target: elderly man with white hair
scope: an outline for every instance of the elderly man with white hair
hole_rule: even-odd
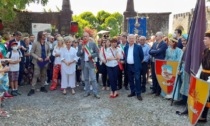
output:
[[[151,94],[156,94],[156,96],[159,96],[161,92],[161,89],[156,77],[155,70],[155,59],[160,59],[164,60],[165,58],[166,53],[166,49],[168,48],[167,44],[163,41],[163,33],[161,32],[157,32],[156,35],[156,41],[151,48],[149,52],[149,53],[152,57],[152,64],[151,62],[152,68],[152,78],[153,86],[153,90]]]
[[[143,100],[141,96],[141,83],[140,74],[142,67],[141,62],[143,61],[144,57],[143,51],[141,47],[135,43],[135,36],[132,34],[128,36],[129,45],[126,45],[125,49],[124,47],[125,56],[125,60],[127,71],[129,76],[128,77],[128,81],[130,85],[130,87],[131,93],[127,96],[130,97],[137,96],[137,99],[141,101]]]
[[[145,36],[141,36],[139,39],[140,45],[142,48],[144,54],[144,58],[142,62],[141,61],[142,65],[141,75],[140,79],[142,76],[143,82],[142,80],[141,87],[142,93],[146,92],[146,79],[147,81],[146,76],[148,69],[148,62],[150,58],[149,52],[150,48],[151,47],[147,44],[146,43],[146,38]]]

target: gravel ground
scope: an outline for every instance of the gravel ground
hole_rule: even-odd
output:
[[[184,106],[170,106],[170,101],[150,94],[148,88],[146,93],[142,94],[143,101],[138,101],[136,97],[128,98],[129,91],[123,89],[119,91],[120,96],[115,99],[110,99],[108,95],[109,95],[109,91],[100,91],[101,99],[96,99],[92,95],[86,98],[83,97],[84,93],[82,86],[76,88],[76,95],[71,95],[70,90],[68,90],[67,95],[64,96],[60,90],[52,91],[47,92],[49,93],[36,92],[35,95],[28,97],[27,94],[29,90],[30,86],[24,86],[20,88],[22,95],[16,97],[12,99],[9,99],[4,102],[5,106],[4,109],[9,111],[12,114],[10,118],[4,118],[0,117],[0,126],[190,126],[187,116],[179,116],[175,114],[175,110],[184,110]],[[204,124],[200,124],[197,126],[210,126],[210,122]],[[210,121],[210,113],[208,116]]]

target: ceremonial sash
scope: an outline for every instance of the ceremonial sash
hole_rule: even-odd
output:
[[[91,55],[91,53],[90,49],[86,44],[84,50],[87,54],[87,55]],[[97,72],[97,68],[95,60],[91,57],[89,59],[93,62],[94,66],[94,71]]]
[[[122,44],[119,44],[120,49],[121,47],[123,57],[125,57],[124,48]]]
[[[98,51],[100,54],[100,49],[98,45],[97,46]]]
[[[122,72],[124,68],[123,67],[122,63],[118,61],[117,60],[119,68]],[[115,59],[115,56],[111,48],[110,49],[112,54]]]
[[[102,51],[105,61],[106,59],[105,50],[104,52],[105,48],[102,47]]]

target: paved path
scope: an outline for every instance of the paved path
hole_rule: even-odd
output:
[[[5,101],[5,109],[10,111],[12,115],[10,118],[0,118],[0,126],[188,126],[189,124],[187,116],[179,116],[175,114],[175,110],[182,110],[185,108],[182,106],[170,106],[170,101],[164,99],[160,97],[156,97],[149,94],[147,89],[147,93],[143,94],[143,101],[138,101],[136,97],[128,98],[129,91],[123,89],[119,91],[120,95],[117,99],[111,99],[108,97],[109,91],[100,91],[101,99],[96,99],[92,95],[86,98],[83,97],[84,92],[82,87],[77,87],[75,95],[71,95],[69,89],[65,97],[60,90],[53,91],[47,92],[49,93],[36,92],[34,96],[28,97],[27,94],[29,90],[29,86],[25,86],[20,88],[22,95]],[[199,126],[210,126],[210,121],[207,124]]]

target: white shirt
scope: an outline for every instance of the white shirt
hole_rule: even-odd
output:
[[[71,62],[75,60],[76,61],[77,61],[78,58],[76,54],[77,52],[75,48],[71,47],[69,51],[67,48],[62,48],[61,53],[61,61],[64,60],[67,62]],[[63,62],[61,62],[61,71],[62,71],[67,74],[73,74],[76,70],[76,62],[73,63],[72,64],[68,66]]]
[[[31,50],[32,49],[32,45],[29,44],[29,54]]]
[[[130,64],[134,64],[134,59],[133,55],[134,51],[133,53],[134,45],[134,43],[131,47],[130,44],[128,50],[127,63]]]
[[[52,48],[53,50],[53,43],[49,42],[50,51]]]
[[[12,49],[11,59],[10,57],[11,61],[15,61],[19,60],[22,56],[21,51],[19,56],[19,52],[17,51],[18,52],[14,52]],[[15,64],[9,64],[10,71],[14,71],[13,72],[15,71],[19,71],[19,63]],[[6,56],[8,58],[9,58],[10,52],[8,52]]]
[[[63,48],[55,47],[52,54],[54,56],[57,54],[61,54],[61,50],[64,48],[62,47]],[[61,64],[61,57],[59,56],[60,57],[55,57],[54,64],[56,65],[57,64]]]
[[[114,49],[116,50],[110,49],[112,48],[110,46],[105,53],[107,59],[108,58],[115,58],[120,51],[119,48]],[[110,60],[112,61],[107,61],[106,64],[106,66],[110,67],[114,67],[118,65],[118,64],[117,60]],[[112,52],[110,51],[112,50]],[[111,53],[113,52],[113,54]],[[114,56],[112,55],[114,54]]]
[[[73,47],[76,51],[77,53],[78,51],[78,45],[77,47]],[[77,63],[78,61],[78,60],[81,58],[77,56]]]
[[[108,58],[106,56],[107,49],[106,49],[103,47],[101,47],[101,49],[99,53],[99,58],[102,60],[107,60],[104,58]],[[105,56],[104,57],[104,55],[105,55]]]

